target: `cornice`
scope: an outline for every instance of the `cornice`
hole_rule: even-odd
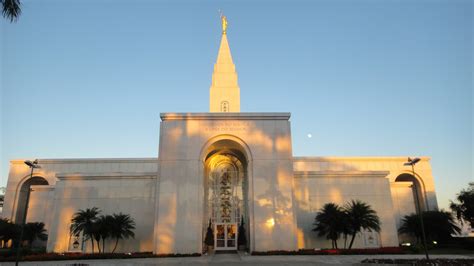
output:
[[[294,171],[294,176],[297,177],[323,178],[328,177],[351,177],[356,178],[361,177],[368,178],[366,177],[375,178],[382,178],[386,177],[389,173],[389,171]]]
[[[185,120],[289,120],[291,113],[284,112],[266,113],[255,113],[238,112],[234,113],[161,113],[160,117],[162,121]]]
[[[61,180],[89,180],[110,179],[156,179],[158,174],[157,172],[112,172],[110,173],[56,173],[56,177]]]
[[[312,157],[296,156],[292,158],[294,162],[304,161],[321,162],[326,162],[349,161],[387,161],[406,162],[409,156],[369,156],[347,157],[326,156],[316,157]],[[428,162],[431,160],[431,157],[425,156],[420,156],[421,161]]]
[[[153,163],[158,162],[158,157],[154,158],[79,158],[57,159],[38,159],[39,165],[44,164],[60,164],[65,163],[63,164],[80,163]],[[12,164],[24,164],[25,159],[17,159],[9,161]]]

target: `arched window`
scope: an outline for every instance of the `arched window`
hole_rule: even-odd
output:
[[[222,103],[221,101],[221,112],[229,112],[229,103],[227,101],[223,101]]]

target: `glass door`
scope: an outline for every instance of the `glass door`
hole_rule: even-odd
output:
[[[237,248],[237,224],[235,223],[216,223],[215,226],[215,250],[236,250]]]

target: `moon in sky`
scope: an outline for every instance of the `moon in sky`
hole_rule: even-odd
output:
[[[312,134],[308,133],[310,134],[307,134],[308,139],[309,138],[312,138]]]

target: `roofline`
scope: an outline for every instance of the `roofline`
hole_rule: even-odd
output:
[[[151,163],[152,162],[158,162],[158,157],[150,157],[148,158],[71,158],[49,159],[38,159],[39,164],[45,164],[68,163],[125,163],[130,161],[134,163],[141,162]],[[26,159],[15,159],[10,161],[11,164],[23,164]]]
[[[135,162],[133,163],[142,162],[150,163],[153,162],[158,162],[158,157],[149,157],[147,158],[76,158],[38,159],[40,164],[67,163],[120,163]],[[409,156],[352,156],[348,157],[340,156],[342,157],[334,156],[294,156],[292,161],[313,161],[317,162],[338,161],[368,161],[366,160],[375,161],[406,161]],[[23,164],[25,160],[31,160],[31,157],[26,159],[16,159],[10,160],[10,164]],[[432,158],[428,156],[420,156],[419,158],[423,161],[429,162]]]
[[[220,112],[219,113],[215,112],[211,113],[160,113],[160,117],[162,121],[175,120],[289,120],[292,114],[288,112],[230,112],[226,113]]]
[[[353,178],[358,177],[362,177],[366,178],[368,177],[383,178],[387,176],[390,172],[388,171],[333,171],[329,170],[331,171],[294,171],[294,176],[297,177],[349,177]]]
[[[305,156],[295,156],[294,158],[293,156],[293,161],[316,161],[320,162],[333,161],[363,161],[367,160],[376,161],[407,161],[407,157],[415,157],[417,156],[351,156],[347,157],[341,156],[342,157],[332,156],[319,156],[315,157]],[[432,158],[428,156],[419,156],[420,160],[429,162]]]

